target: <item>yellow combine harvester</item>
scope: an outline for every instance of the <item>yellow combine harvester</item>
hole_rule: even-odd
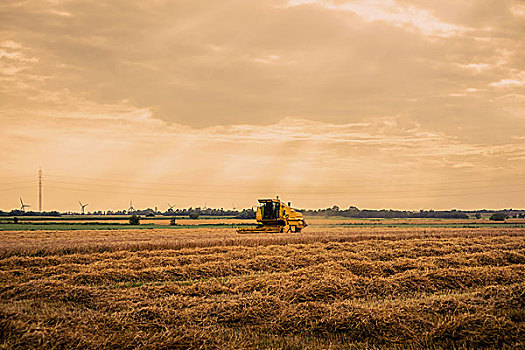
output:
[[[260,199],[258,200],[260,204],[256,213],[257,227],[250,227],[238,228],[237,232],[242,234],[257,233],[271,233],[294,232],[299,232],[307,225],[301,213],[291,208],[291,203],[286,204],[277,198],[275,199]]]

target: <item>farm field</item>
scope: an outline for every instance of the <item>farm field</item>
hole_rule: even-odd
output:
[[[69,231],[5,231],[0,233],[0,348],[174,348],[265,349],[270,348],[305,349],[430,348],[525,348],[525,228],[517,226],[478,227],[406,226],[339,226],[334,222],[321,222],[308,227],[302,234],[240,235],[229,227],[203,227],[172,229],[83,230]]]

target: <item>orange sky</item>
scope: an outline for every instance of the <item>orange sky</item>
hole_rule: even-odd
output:
[[[89,210],[126,209],[131,198],[135,208],[157,207],[165,211],[168,201],[178,207],[201,206],[232,208],[252,207],[258,198],[278,195],[302,208],[355,205],[361,208],[433,209],[525,208],[525,1],[431,1],[409,0],[363,1],[280,0],[264,1],[59,1],[2,1],[0,5],[0,210],[19,208],[19,197],[37,209],[36,174],[40,165],[44,171],[44,210],[78,210],[78,200],[90,203]]]

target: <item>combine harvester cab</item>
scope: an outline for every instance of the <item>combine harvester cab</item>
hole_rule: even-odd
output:
[[[276,199],[260,199],[258,200],[260,204],[256,213],[257,227],[250,227],[238,228],[236,232],[245,234],[250,233],[271,233],[294,232],[300,232],[307,225],[301,213],[291,208],[291,203],[286,204],[277,197]]]

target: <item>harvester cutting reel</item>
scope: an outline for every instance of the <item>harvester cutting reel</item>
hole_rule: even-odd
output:
[[[270,233],[284,233],[284,232],[288,233],[292,232],[296,233],[301,232],[302,227],[286,225],[286,226],[278,225],[280,226],[267,226],[262,225],[254,227],[240,227],[236,229],[237,233],[244,234]],[[307,226],[305,222],[303,227]]]

